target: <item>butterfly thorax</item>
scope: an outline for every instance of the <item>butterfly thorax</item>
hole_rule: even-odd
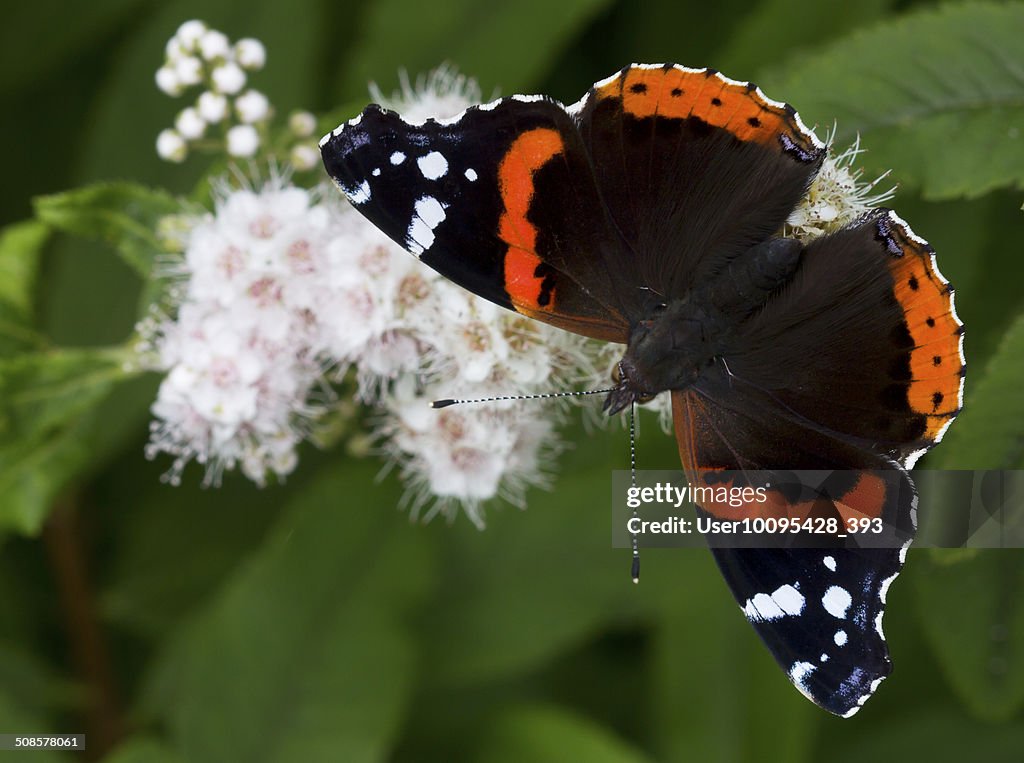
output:
[[[612,415],[635,401],[642,402],[665,390],[682,390],[693,386],[705,374],[713,372],[727,352],[732,338],[743,329],[744,322],[765,305],[771,297],[791,279],[798,266],[803,248],[795,239],[773,238],[753,247],[732,260],[715,275],[682,297],[655,305],[632,326],[626,351],[614,374],[616,386],[606,399],[605,407]]]

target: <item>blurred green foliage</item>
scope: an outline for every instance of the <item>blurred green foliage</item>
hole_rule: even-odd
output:
[[[8,147],[0,208],[0,570],[0,732],[89,731],[91,759],[129,763],[346,760],[620,761],[1021,760],[1024,756],[1024,556],[1019,552],[915,552],[891,595],[886,627],[897,670],[875,698],[852,721],[833,719],[798,696],[744,622],[707,553],[647,552],[643,585],[630,585],[627,556],[608,547],[608,475],[628,452],[621,432],[588,438],[577,426],[552,493],[532,492],[527,514],[496,505],[484,534],[467,523],[413,525],[396,509],[401,489],[394,478],[377,479],[378,462],[309,447],[289,484],[259,490],[231,475],[220,490],[200,490],[197,468],[175,489],[159,481],[168,464],[144,461],[147,418],[157,380],[125,371],[124,354],[158,244],[152,223],[199,183],[206,166],[198,159],[177,167],[158,162],[152,143],[174,108],[152,83],[166,40],[184,19],[199,16],[234,37],[258,36],[269,48],[269,65],[258,81],[280,111],[302,106],[343,117],[364,103],[368,79],[390,90],[401,66],[415,73],[447,60],[480,79],[484,92],[541,91],[571,103],[593,82],[634,60],[713,66],[796,105],[808,123],[837,127],[839,145],[861,134],[868,174],[890,169],[901,190],[895,206],[937,249],[967,327],[968,387],[966,411],[925,466],[1024,468],[1024,288],[1024,213],[1024,3],[810,3],[793,0],[634,3],[609,0],[451,2],[278,0],[41,0],[5,9],[0,34],[0,136]],[[640,441],[642,466],[673,469],[676,447],[651,424]],[[32,753],[32,761],[71,759],[59,753]]]

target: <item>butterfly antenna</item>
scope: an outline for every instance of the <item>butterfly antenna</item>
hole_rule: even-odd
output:
[[[630,448],[631,487],[636,489],[636,459],[635,436],[635,400],[630,403],[629,424]],[[638,536],[635,531],[631,533],[632,539],[632,553],[631,576],[634,584],[638,584],[640,572],[640,561]],[[634,507],[632,515],[633,519],[639,519],[638,508]],[[639,522],[631,522],[631,526],[636,527]]]
[[[584,396],[610,393],[613,389],[603,389],[580,391],[568,391],[562,392],[504,396],[499,396],[475,399],[446,399],[436,400],[431,403],[431,408],[439,409],[458,404],[485,403],[490,402],[524,400],[547,399],[566,397]]]

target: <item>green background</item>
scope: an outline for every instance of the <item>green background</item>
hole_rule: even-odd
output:
[[[609,470],[623,467],[629,451],[621,430],[590,438],[574,425],[553,491],[530,493],[528,512],[492,505],[485,533],[465,521],[412,525],[396,507],[402,486],[378,477],[381,462],[308,446],[288,483],[260,490],[232,474],[220,489],[200,490],[201,471],[192,466],[178,489],[160,483],[168,461],[147,462],[142,453],[157,377],[125,375],[119,348],[132,332],[155,244],[147,226],[174,205],[168,194],[131,185],[97,186],[68,196],[36,198],[103,181],[125,181],[188,195],[209,166],[197,157],[178,167],[158,161],[153,142],[176,108],[152,83],[166,41],[184,19],[199,17],[233,37],[256,36],[269,48],[268,67],[252,79],[281,113],[300,106],[341,119],[365,105],[367,79],[394,88],[399,66],[416,73],[448,60],[479,79],[485,94],[540,91],[572,103],[594,82],[632,61],[712,66],[795,105],[809,124],[838,125],[838,146],[861,133],[868,176],[891,168],[900,188],[895,207],[935,247],[967,328],[968,385],[966,410],[922,468],[1024,468],[1024,212],[1024,4],[867,2],[523,0],[329,2],[325,0],[35,1],[6,7],[0,27],[0,145],[5,146],[0,202],[0,363],[0,732],[87,732],[90,758],[111,761],[723,761],[1024,760],[1024,558],[1019,551],[915,551],[890,594],[886,628],[896,670],[862,712],[847,722],[829,716],[796,693],[744,620],[706,552],[655,550],[645,553],[642,585],[628,582],[629,553],[609,548]],[[644,468],[675,468],[675,444],[646,420],[639,446]],[[39,763],[69,756],[39,751],[23,757]]]

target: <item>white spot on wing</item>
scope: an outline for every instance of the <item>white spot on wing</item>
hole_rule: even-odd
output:
[[[399,151],[396,151],[391,154],[390,159],[391,164],[396,166],[401,164],[406,158],[405,154]]]
[[[743,610],[752,621],[761,620],[774,620],[782,617],[786,614],[769,595],[764,593],[759,593],[749,600]]]
[[[368,201],[371,197],[371,191],[368,181],[363,180],[358,187],[353,190],[345,189],[346,194],[351,202],[356,205],[360,205]]]
[[[752,622],[778,619],[788,615],[793,616],[800,614],[805,606],[805,599],[795,587],[787,584],[780,587],[770,594],[762,593],[757,594],[746,602],[742,609],[748,620]]]
[[[782,586],[772,593],[771,597],[786,614],[791,615],[798,615],[803,609],[805,603],[805,599],[796,588],[788,584]]]
[[[883,604],[886,603],[886,598],[888,590],[892,583],[898,576],[899,572],[897,572],[882,581],[880,588],[880,599]]]
[[[379,177],[381,174],[381,169],[379,168],[374,168],[371,173],[373,177]]]
[[[436,180],[442,177],[447,173],[448,167],[448,162],[440,152],[432,151],[417,159],[417,164],[424,177],[431,180]]]
[[[837,646],[843,646],[847,643],[848,637],[846,631],[840,629],[835,632],[834,637],[834,641]]]
[[[836,562],[835,558],[830,555],[828,555],[823,558],[823,563],[829,570],[834,572],[836,569]]]
[[[852,599],[848,591],[841,587],[837,586],[831,586],[826,591],[822,598],[822,604],[828,613],[839,619],[845,618],[848,609],[852,603]]]
[[[416,215],[421,219],[432,229],[436,228],[446,217],[443,205],[435,198],[431,196],[425,196],[416,201],[415,206]]]
[[[406,243],[408,249],[418,255],[429,249],[434,242],[435,238],[434,230],[446,217],[443,205],[435,198],[431,196],[424,196],[416,201],[414,207],[415,213],[407,230]]]
[[[807,662],[795,662],[789,670],[789,677],[796,687],[806,696],[813,701],[813,698],[806,687],[806,679],[817,669],[814,664]]]
[[[471,182],[474,182],[479,178],[475,170],[471,168],[467,168],[464,173],[465,177]]]
[[[907,470],[913,469],[918,460],[927,452],[927,448],[921,448],[910,453],[905,460],[904,465]]]

